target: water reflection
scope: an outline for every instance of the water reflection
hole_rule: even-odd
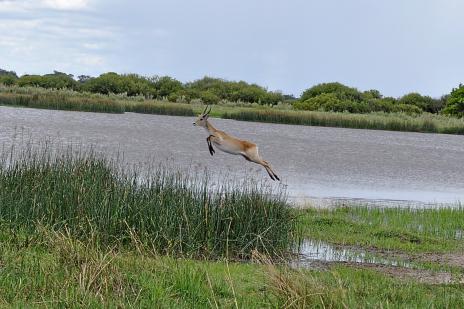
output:
[[[371,264],[377,264],[390,266],[413,267],[410,263],[397,259],[389,259],[364,251],[344,248],[342,247],[337,248],[337,247],[321,241],[305,240],[298,247],[299,256],[298,260],[293,263],[294,266],[303,267],[312,267],[314,262],[347,262]]]

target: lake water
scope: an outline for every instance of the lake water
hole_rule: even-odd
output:
[[[464,200],[464,136],[380,131],[269,124],[217,119],[210,119],[215,127],[240,138],[252,141],[258,145],[261,156],[271,163],[285,186],[292,200],[302,203],[309,201],[316,204],[326,205],[334,201],[355,200],[371,203],[425,205],[432,203],[452,203]],[[209,156],[205,131],[192,125],[194,117],[181,117],[137,114],[131,113],[119,114],[88,113],[4,107],[0,107],[0,144],[9,145],[20,135],[37,140],[47,138],[62,143],[93,145],[100,151],[110,154],[123,153],[126,161],[135,163],[148,161],[163,162],[168,161],[179,168],[206,167],[211,173],[225,177],[249,177],[268,179],[265,170],[258,165],[245,161],[241,156],[234,156],[217,151],[214,157]]]

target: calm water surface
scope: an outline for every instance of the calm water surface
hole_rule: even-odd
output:
[[[311,200],[316,203],[336,200],[355,199],[370,201],[387,201],[391,203],[451,203],[464,200],[464,136],[396,132],[268,124],[218,119],[211,119],[215,126],[235,136],[258,143],[261,156],[271,163],[283,181],[291,198],[299,202]],[[0,107],[0,144],[9,145],[19,136],[30,136],[34,141],[46,138],[63,143],[94,145],[100,151],[110,154],[122,152],[127,162],[168,161],[181,168],[205,167],[212,173],[237,177],[251,176],[257,178],[268,178],[264,169],[239,157],[217,151],[214,157],[209,156],[205,131],[192,125],[193,117],[160,116],[128,113],[124,114],[107,114],[42,110],[21,108]]]

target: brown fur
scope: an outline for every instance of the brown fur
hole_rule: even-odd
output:
[[[248,161],[262,165],[266,170],[272,180],[280,180],[271,167],[269,163],[260,157],[256,144],[248,141],[239,139],[229,135],[223,131],[217,129],[210,123],[208,121],[209,116],[206,108],[204,112],[198,116],[197,120],[192,124],[205,128],[208,132],[210,134],[207,139],[208,147],[211,155],[215,154],[214,148],[211,146],[214,145],[223,152],[243,156]]]

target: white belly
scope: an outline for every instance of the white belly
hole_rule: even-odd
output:
[[[239,150],[235,147],[226,143],[218,144],[220,143],[213,142],[213,145],[217,148],[222,151],[230,154],[237,155],[241,154],[240,150]]]

